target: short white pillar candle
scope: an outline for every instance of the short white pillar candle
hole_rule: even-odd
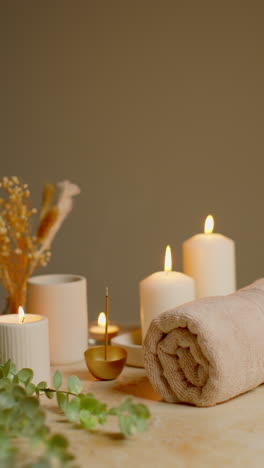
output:
[[[192,301],[195,297],[195,291],[194,280],[190,277],[180,272],[172,271],[171,252],[170,247],[167,245],[165,257],[164,271],[156,272],[144,279],[140,283],[140,310],[142,334],[142,339],[144,339],[151,321],[161,313],[186,302]]]
[[[196,286],[196,297],[199,298],[209,296],[225,295],[232,293],[236,290],[235,248],[235,244],[233,240],[221,234],[213,233],[214,222],[213,218],[210,214],[206,219],[205,224],[204,233],[195,235],[183,243],[183,271],[187,274],[194,278]]]
[[[41,381],[46,381],[49,385],[50,379],[50,369],[49,346],[48,323],[47,318],[38,315],[30,314],[23,315],[23,313],[4,315],[0,316],[0,350],[1,362],[4,363],[10,359],[16,366],[17,370],[24,368],[31,368],[34,373],[33,383],[37,384]]]

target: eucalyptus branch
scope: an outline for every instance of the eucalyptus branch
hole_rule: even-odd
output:
[[[93,430],[99,425],[103,425],[109,417],[117,417],[120,431],[125,436],[129,436],[138,431],[143,432],[147,427],[150,416],[148,408],[140,403],[134,403],[130,397],[124,400],[120,406],[108,408],[106,404],[101,402],[91,393],[82,393],[82,384],[76,376],[69,376],[67,383],[67,390],[61,390],[62,384],[62,375],[60,371],[56,371],[53,378],[54,388],[49,388],[46,382],[41,382],[37,385],[33,384],[33,370],[26,368],[22,369],[18,372],[10,360],[0,366],[0,466],[14,468],[19,450],[14,445],[14,441],[22,438],[27,440],[33,448],[38,444],[42,449],[42,454],[32,463],[22,468],[51,468],[56,460],[56,466],[63,468],[72,466],[73,455],[68,450],[69,442],[62,434],[51,434],[50,430],[46,423],[46,414],[40,406],[39,396],[45,395],[49,398],[56,396],[57,402],[68,421],[74,423],[78,422],[84,430]]]

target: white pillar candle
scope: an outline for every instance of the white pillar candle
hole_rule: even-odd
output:
[[[151,275],[140,282],[140,310],[142,334],[143,341],[151,321],[161,313],[186,302],[192,301],[195,297],[195,293],[194,280],[190,277],[180,272],[172,271],[170,246],[167,246],[165,258],[164,271],[156,272]]]
[[[28,314],[25,315],[21,314],[12,314],[0,316],[0,350],[1,362],[4,363],[10,359],[16,366],[17,370],[24,368],[31,368],[34,373],[33,383],[37,384],[41,381],[46,381],[49,385],[50,379],[49,339],[48,330],[48,322],[47,318],[38,315]]]
[[[213,232],[214,222],[213,218],[210,214],[206,219],[204,233],[198,234],[183,242],[183,271],[187,274],[194,278],[196,286],[196,298],[210,296],[225,295],[232,293],[236,290],[235,251],[235,244],[233,240],[222,235]]]

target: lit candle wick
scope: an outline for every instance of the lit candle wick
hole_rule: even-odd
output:
[[[164,267],[164,271],[165,271],[167,275],[172,271],[172,264],[171,247],[168,245],[167,245],[165,253]]]
[[[19,322],[21,324],[23,324],[25,320],[25,314],[23,308],[20,306],[18,310]]]

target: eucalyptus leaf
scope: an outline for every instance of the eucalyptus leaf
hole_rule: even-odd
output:
[[[147,419],[150,417],[150,412],[147,406],[144,405],[140,403],[138,404],[133,405],[134,407],[134,411],[137,415],[137,416],[146,420]]]
[[[38,383],[37,388],[39,390],[43,390],[47,388],[47,382],[43,381],[42,381]]]
[[[80,408],[80,400],[78,397],[74,397],[70,402],[66,404],[64,409],[66,417],[72,422],[75,422],[79,420]]]
[[[27,395],[33,395],[36,390],[36,389],[35,385],[31,382],[27,383],[29,384],[26,384],[25,388]]]
[[[57,370],[54,375],[53,380],[53,384],[55,389],[58,390],[59,390],[62,384],[62,376],[61,372]]]
[[[52,399],[54,396],[54,392],[49,390],[47,390],[46,389],[45,394],[49,399]]]
[[[98,401],[92,396],[88,396],[81,398],[80,405],[81,409],[89,410],[90,412],[95,411],[98,406]]]
[[[33,397],[26,397],[20,404],[21,409],[31,418],[35,415],[39,408],[39,401],[37,398]]]
[[[69,392],[74,394],[78,394],[81,392],[82,388],[81,382],[77,376],[70,376],[67,383],[68,390]]]
[[[22,387],[18,385],[13,385],[12,389],[12,393],[16,400],[20,400],[26,397],[26,392],[23,387]]]
[[[69,444],[68,440],[65,437],[60,434],[56,434],[52,436],[50,440],[50,444],[57,447],[63,448],[67,448]]]
[[[9,373],[11,365],[11,360],[10,359],[3,365],[2,369],[4,378],[5,377],[7,377]]]
[[[16,366],[15,364],[11,362],[11,363],[10,367],[9,372],[11,375],[15,375],[16,373]]]
[[[4,377],[0,379],[0,391],[4,389],[12,388],[11,387],[11,383],[9,379],[8,378],[4,378]]]
[[[57,390],[56,395],[58,406],[62,409],[64,409],[67,403],[68,399],[67,400],[67,395],[63,392],[58,391]]]
[[[124,401],[120,406],[120,410],[123,411],[130,411],[131,409],[132,398],[131,397],[127,397]]]
[[[20,381],[24,383],[28,383],[32,380],[33,376],[33,372],[32,369],[26,368],[22,368],[17,374],[18,377]]]
[[[90,411],[83,409],[80,412],[80,421],[83,426],[87,429],[91,430],[95,428],[97,426],[98,422],[98,418],[90,413]]]
[[[0,411],[1,409],[5,409],[12,408],[13,406],[15,401],[13,396],[10,392],[6,391],[2,391],[1,393],[0,391]]]
[[[135,427],[132,420],[130,416],[122,414],[119,414],[118,418],[119,422],[120,429],[123,434],[127,436],[129,436],[135,433]]]
[[[16,373],[13,377],[13,381],[11,381],[15,384],[18,384],[19,383],[19,379],[17,374]]]

